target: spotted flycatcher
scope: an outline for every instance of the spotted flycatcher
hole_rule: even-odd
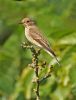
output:
[[[58,60],[54,52],[50,47],[48,42],[44,37],[41,32],[36,25],[34,21],[29,18],[26,18],[22,19],[21,23],[24,25],[25,29],[25,35],[28,40],[32,43],[36,45],[41,48],[42,48],[49,54],[56,59],[57,63],[60,65]]]

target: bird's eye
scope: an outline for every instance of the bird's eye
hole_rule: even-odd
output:
[[[26,22],[31,22],[29,20]]]

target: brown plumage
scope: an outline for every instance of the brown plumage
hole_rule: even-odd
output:
[[[24,24],[25,30],[25,35],[28,40],[32,43],[42,48],[53,57],[55,58],[58,64],[59,64],[58,60],[53,50],[51,49],[49,44],[47,40],[46,41],[46,37],[45,39],[43,35],[42,34],[42,33],[35,24],[33,20],[32,22],[32,20],[28,18],[24,18],[22,21],[23,26]]]

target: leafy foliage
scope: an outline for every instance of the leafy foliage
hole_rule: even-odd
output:
[[[31,57],[32,59],[31,53],[28,49],[24,51],[21,47],[21,42],[26,41],[24,34],[24,30],[23,27],[18,24],[22,18],[27,16],[32,17],[37,21],[39,27],[40,27],[47,37],[57,55],[60,59],[61,67],[58,67],[58,65],[54,63],[54,72],[52,76],[47,80],[41,84],[40,90],[41,100],[75,100],[76,98],[76,0],[0,0],[0,100],[3,100],[4,97],[7,100],[26,100],[30,99],[33,100],[35,99],[32,90],[34,86],[32,83],[32,79],[34,75],[33,71],[27,66],[31,61]],[[47,66],[54,62],[54,59],[50,58],[50,56],[46,53],[43,50],[41,53],[40,60],[46,60],[47,64]]]

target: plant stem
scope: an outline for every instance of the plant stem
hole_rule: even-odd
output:
[[[38,61],[38,56],[39,52],[36,52],[34,49],[33,52],[34,50],[33,54],[33,58],[34,68],[36,79],[36,91],[35,89],[36,95],[36,100],[40,100],[39,89],[40,84],[39,79],[39,70],[38,63],[39,59]]]
[[[32,66],[33,69],[36,77],[35,80],[32,82],[36,83],[36,89],[34,89],[34,90],[36,94],[36,100],[40,100],[40,95],[39,91],[40,83],[51,76],[52,68],[54,67],[48,67],[49,71],[48,70],[47,74],[45,74],[40,80],[39,77],[39,69],[40,69],[38,64],[39,62],[38,56],[40,55],[40,50],[35,50],[33,46],[29,45],[24,42],[23,42],[21,46],[24,48],[27,48],[31,50],[32,54],[32,64],[29,64],[31,68]],[[40,65],[44,68],[46,68],[43,66],[46,66],[46,62],[45,62]]]
[[[39,77],[38,73],[38,69],[37,65],[35,69],[36,79],[36,85],[37,83],[36,88],[36,96],[37,94],[36,100],[40,100],[39,89]]]

